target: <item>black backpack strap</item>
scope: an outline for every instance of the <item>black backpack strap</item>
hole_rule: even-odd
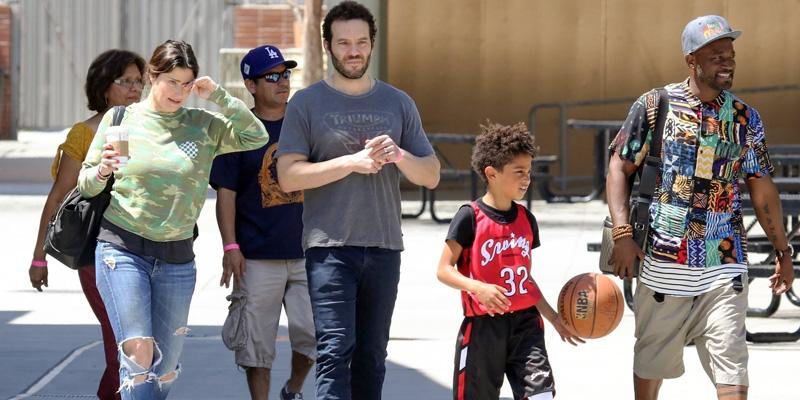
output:
[[[658,102],[656,120],[656,125],[652,135],[649,152],[642,165],[638,188],[638,193],[635,200],[635,210],[631,213],[632,220],[630,221],[634,229],[633,238],[641,248],[644,248],[644,243],[646,238],[649,225],[649,207],[652,202],[658,176],[661,172],[662,166],[661,148],[667,116],[669,112],[669,99],[667,91],[663,88],[657,89],[658,97]]]
[[[651,156],[660,157],[662,143],[666,119],[669,109],[669,96],[665,88],[658,88],[657,91],[658,95],[658,99],[656,119],[654,134],[651,140],[651,144],[649,154]]]

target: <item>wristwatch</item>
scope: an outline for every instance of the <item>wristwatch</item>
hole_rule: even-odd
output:
[[[791,244],[790,245],[789,243],[787,248],[782,250],[776,249],[774,250],[776,258],[781,259],[786,255],[788,254],[789,258],[793,258],[795,254],[795,250]]]

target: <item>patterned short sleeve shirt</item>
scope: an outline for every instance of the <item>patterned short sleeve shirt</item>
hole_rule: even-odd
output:
[[[646,252],[654,261],[685,265],[692,270],[728,264],[747,264],[746,239],[741,210],[739,179],[772,174],[773,169],[768,154],[762,121],[757,111],[726,90],[711,102],[704,103],[691,92],[688,80],[665,86],[669,99],[669,113],[665,122],[661,153],[663,164],[662,172],[656,184],[656,197],[650,208],[651,233]],[[654,130],[658,99],[658,90],[653,90],[643,95],[634,103],[626,120],[610,147],[619,156],[640,165],[647,154]]]

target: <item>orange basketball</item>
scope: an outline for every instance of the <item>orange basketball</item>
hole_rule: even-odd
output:
[[[613,280],[601,274],[591,273],[584,273],[571,278],[563,287],[558,297],[558,312],[563,323],[577,335],[583,338],[598,338],[607,335],[617,327],[623,314],[624,302],[623,294]]]

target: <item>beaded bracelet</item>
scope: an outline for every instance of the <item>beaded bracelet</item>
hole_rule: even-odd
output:
[[[613,240],[616,241],[622,238],[627,237],[631,237],[634,235],[631,233],[626,232],[616,236],[613,236]]]
[[[623,231],[625,232],[620,232],[616,234],[613,234],[612,232],[612,239],[615,240],[615,241],[624,237],[631,237],[633,236],[633,232]]]
[[[624,224],[622,225],[616,226],[612,228],[612,234],[617,234],[625,232],[632,232],[633,229],[631,224]]]
[[[624,237],[633,237],[633,227],[629,224],[625,224],[618,226],[612,228],[612,237],[614,241],[615,241]]]

